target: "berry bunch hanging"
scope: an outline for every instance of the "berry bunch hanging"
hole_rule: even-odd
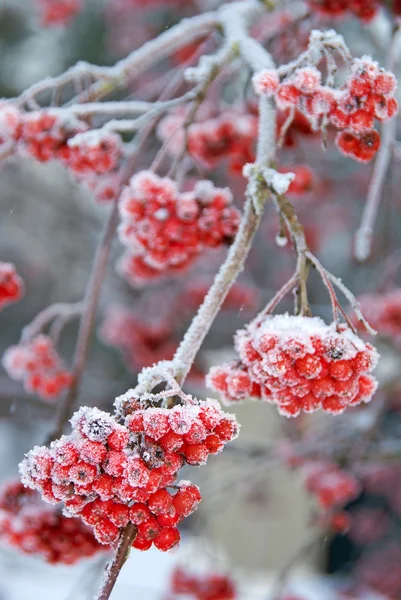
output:
[[[260,398],[276,405],[280,413],[286,416],[297,416],[301,411],[312,412],[320,408],[334,414],[343,412],[347,407],[370,401],[376,388],[376,380],[369,374],[376,364],[378,356],[376,351],[370,344],[366,344],[348,328],[342,325],[337,331],[334,325],[327,325],[318,317],[291,316],[286,314],[257,318],[244,329],[237,332],[234,345],[240,357],[240,362],[212,368],[207,377],[207,385],[222,394],[226,401],[231,402],[249,397]]]
[[[25,390],[30,393],[35,393],[43,399],[49,401],[56,399],[65,390],[71,385],[72,379],[71,375],[66,368],[55,347],[53,341],[49,336],[43,335],[38,335],[32,339],[9,348],[5,352],[2,359],[3,365],[8,374],[12,379],[23,382]]]
[[[0,492],[0,540],[26,554],[38,556],[51,564],[62,564],[71,565],[84,558],[90,557],[105,549],[94,537],[91,529],[83,524],[81,520],[76,518],[67,518],[56,508],[44,503],[37,492],[24,487],[20,481],[10,481],[2,485]]]
[[[340,90],[328,85],[322,85],[320,71],[314,66],[297,69],[294,73],[281,79],[278,71],[266,70],[256,73],[253,79],[255,91],[259,94],[274,96],[278,107],[284,109],[297,109],[309,120],[313,129],[317,131],[329,124],[338,130],[336,138],[336,145],[343,154],[361,162],[369,162],[375,155],[380,145],[380,134],[374,129],[375,119],[383,122],[395,116],[398,110],[398,105],[394,95],[396,87],[396,80],[393,74],[382,68],[367,55],[353,61],[349,78]]]
[[[184,595],[195,600],[234,600],[238,597],[236,587],[234,583],[230,577],[216,573],[199,574],[190,572],[183,567],[178,566],[174,570],[171,577],[170,586],[171,593],[179,596]]]
[[[7,305],[16,302],[21,299],[24,293],[24,283],[21,277],[17,274],[15,266],[13,264],[0,261],[0,311]]]
[[[187,406],[178,406],[171,409],[144,408],[128,394],[119,398],[116,403],[120,408],[129,406],[132,413],[125,418],[125,425],[121,425],[109,414],[94,408],[82,407],[71,419],[73,433],[52,443],[50,448],[37,447],[30,451],[20,466],[23,484],[40,491],[44,499],[55,504],[63,501],[68,514],[81,517],[85,523],[92,526],[99,543],[116,545],[121,529],[131,522],[138,528],[133,547],[147,551],[153,544],[159,549],[165,551],[176,545],[180,538],[177,525],[195,510],[201,499],[198,487],[187,481],[175,482],[182,464],[200,465],[206,463],[208,455],[220,452],[226,443],[237,435],[238,427],[234,418],[223,413],[215,401],[198,402],[194,400]]]
[[[326,510],[330,510],[344,505],[355,499],[361,493],[361,487],[358,481],[352,474],[340,469],[336,464],[328,461],[320,460],[305,460],[300,469],[301,475],[305,482],[305,486],[310,493],[315,496],[320,506]]]
[[[71,21],[83,8],[83,0],[35,0],[43,26],[67,26]]]
[[[133,177],[123,192],[120,205],[121,223],[119,230],[120,241],[126,246],[128,251],[122,258],[120,265],[121,272],[132,284],[137,285],[160,278],[164,275],[177,273],[185,269],[207,248],[215,248],[233,241],[239,225],[240,213],[232,204],[232,198],[230,190],[217,188],[209,181],[197,182],[192,192],[179,193],[175,181],[168,178],[161,178],[150,171],[142,171]]]
[[[363,21],[368,22],[374,18],[379,8],[380,4],[378,0],[307,0],[311,10],[324,17],[341,17],[346,16],[348,12]]]
[[[359,305],[374,329],[376,329],[379,335],[388,340],[398,348],[401,347],[401,290],[396,288],[382,294],[366,294],[358,297]],[[355,324],[358,325],[357,321]]]

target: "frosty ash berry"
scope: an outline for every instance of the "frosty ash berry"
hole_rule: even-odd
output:
[[[99,552],[105,550],[104,546],[100,545],[93,535],[91,529],[82,523],[81,519],[64,517],[59,509],[43,502],[37,492],[24,487],[20,481],[10,481],[2,484],[0,491],[0,540],[13,547],[23,553],[38,556],[50,564],[62,564],[71,565],[84,558],[90,557]]]
[[[9,304],[16,302],[21,299],[24,294],[24,283],[21,277],[17,274],[15,266],[13,264],[0,261],[0,310]]]
[[[54,504],[64,502],[66,514],[80,517],[94,529],[95,538],[102,544],[116,545],[122,528],[130,522],[136,525],[137,531],[133,547],[146,551],[153,544],[164,552],[177,544],[180,536],[176,526],[196,509],[201,499],[198,487],[188,481],[175,481],[184,462],[191,465],[205,464],[209,455],[219,453],[226,443],[237,435],[238,425],[233,417],[224,413],[216,401],[210,400],[199,402],[192,399],[188,404],[170,409],[152,408],[141,409],[135,402],[131,413],[125,418],[125,425],[121,425],[109,414],[94,408],[81,408],[71,419],[73,433],[52,443],[50,448],[37,447],[30,451],[20,466],[24,484],[41,492],[43,499]],[[129,393],[116,400],[118,405],[126,407],[130,400]]]
[[[120,241],[128,248],[119,265],[121,273],[132,283],[136,285],[159,279],[164,275],[182,272],[207,248],[214,248],[233,241],[239,225],[240,213],[232,204],[232,198],[230,190],[217,188],[209,181],[199,181],[191,192],[180,193],[174,181],[168,178],[161,178],[150,171],[142,171],[134,176],[122,194],[120,207],[121,223],[119,229]]]
[[[342,413],[346,407],[370,401],[377,385],[376,381],[370,374],[376,364],[378,357],[377,352],[370,344],[366,344],[343,325],[338,332],[333,325],[328,326],[318,317],[312,318],[285,314],[256,320],[235,335],[235,346],[241,362],[212,368],[207,377],[208,386],[220,392],[225,400],[231,402],[249,397],[260,398],[276,405],[280,413],[286,416],[297,416],[301,411],[312,412],[320,408],[334,414]]]
[[[2,359],[3,365],[9,376],[13,379],[18,381],[22,381],[27,392],[31,393],[35,393],[45,400],[50,401],[55,399],[71,385],[72,378],[70,373],[66,368],[54,345],[53,340],[49,337],[45,335],[39,335],[30,340],[11,347],[7,349]]]

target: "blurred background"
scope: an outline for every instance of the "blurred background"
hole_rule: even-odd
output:
[[[348,508],[355,521],[348,533],[313,535],[315,504],[297,473],[272,456],[271,449],[280,440],[318,437],[318,444],[341,444],[341,432],[349,439],[351,427],[364,429],[364,409],[354,409],[353,420],[321,414],[285,419],[270,405],[250,401],[234,408],[242,427],[240,437],[220,456],[211,458],[208,467],[187,475],[201,487],[204,500],[200,508],[185,524],[181,548],[172,554],[132,552],[112,599],[165,600],[176,597],[169,589],[172,571],[181,564],[202,574],[217,571],[235,581],[237,598],[266,600],[298,548],[286,596],[307,600],[339,598],[401,598],[401,574],[399,569],[401,517],[400,463],[392,459],[385,483],[363,482],[363,493]],[[21,330],[44,308],[56,302],[79,302],[84,295],[96,246],[111,208],[108,202],[98,202],[57,163],[40,164],[27,157],[14,157],[2,163],[0,173],[0,259],[14,264],[26,283],[26,297],[1,313],[0,353],[19,341]],[[79,60],[108,66],[180,20],[218,5],[218,1],[160,2],[83,0],[80,10],[59,22],[47,22],[44,0],[2,0],[0,7],[0,97],[16,97],[38,80],[61,73]],[[359,164],[342,157],[335,149],[330,131],[327,151],[322,151],[320,137],[293,129],[293,139],[279,154],[282,166],[308,165],[312,174],[306,186],[292,198],[309,243],[327,269],[340,277],[357,295],[397,289],[400,258],[400,153],[396,151],[385,182],[372,255],[363,266],[353,258],[353,246],[372,172],[372,164]],[[78,403],[110,410],[115,397],[135,385],[137,373],[157,360],[171,357],[224,257],[226,250],[210,250],[185,274],[135,290],[114,268],[123,248],[116,237],[102,292],[96,330]],[[187,382],[186,390],[200,397],[212,394],[204,388],[203,375],[211,366],[234,356],[232,334],[255,316],[293,272],[294,258],[291,244],[280,248],[276,243],[279,226],[273,205],[268,207],[245,269],[215,322]],[[0,600],[25,600],[28,595],[65,600],[93,598],[108,554],[102,554],[73,566],[51,566],[34,557],[21,554],[4,544],[0,554]],[[25,392],[20,382],[12,381],[3,370],[0,374],[0,479],[17,477],[17,464],[31,447],[42,442],[57,416],[57,403],[47,402]],[[384,336],[377,343],[383,357],[378,370],[384,396],[391,398],[380,416],[380,440],[398,440],[401,433],[399,371],[401,362],[398,348]],[[368,25],[354,18],[334,22],[355,56],[367,54],[385,64],[391,23],[383,9]],[[314,14],[308,13],[292,30],[270,37],[270,16],[257,29],[268,32],[266,45],[278,62],[288,61],[304,49],[311,28],[333,26],[333,21],[318,22]],[[244,180],[223,163],[206,174],[218,185],[231,187],[237,207],[243,206]],[[330,322],[331,312],[327,291],[314,273],[309,280],[312,312]],[[151,85],[162,73],[161,68],[134,81],[128,96],[155,101],[161,86]],[[59,350],[68,365],[71,361],[77,332],[77,319],[72,319],[63,332]],[[139,161],[138,169],[149,167],[160,146],[156,132]],[[226,106],[235,95],[236,78],[225,82]],[[179,68],[187,57],[173,56],[170,67]],[[285,11],[299,10],[303,2],[286,2]],[[290,296],[279,309],[292,311]],[[125,342],[118,345],[119,327],[125,332]],[[121,313],[128,319],[119,324]],[[200,176],[194,168],[191,177]]]

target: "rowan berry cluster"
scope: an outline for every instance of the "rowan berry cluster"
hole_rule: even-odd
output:
[[[278,168],[278,173],[293,173],[295,177],[290,184],[287,193],[290,195],[298,196],[307,193],[313,189],[314,179],[314,175],[312,169],[307,165],[292,165],[294,166],[282,167]]]
[[[337,130],[336,145],[342,153],[361,162],[368,162],[374,157],[380,145],[380,135],[374,128],[375,120],[385,121],[395,116],[398,110],[398,105],[394,95],[396,87],[396,80],[393,74],[382,68],[368,56],[353,61],[349,78],[341,89],[335,89],[327,85],[321,85],[321,72],[316,67],[307,67],[298,69],[291,75],[281,80],[276,70],[266,70],[256,73],[253,80],[256,93],[275,97],[278,107],[283,109],[296,108],[309,120],[313,129],[317,131],[323,126],[330,124]]]
[[[31,156],[41,162],[56,160],[60,162],[80,179],[93,181],[94,175],[98,178],[113,171],[118,164],[122,151],[122,142],[119,136],[113,133],[98,130],[90,131],[87,124],[64,111],[56,109],[49,109],[24,113],[14,106],[10,104],[3,103],[0,107],[0,140],[2,144],[13,146],[15,152]]]
[[[64,564],[71,565],[84,558],[89,557],[105,549],[96,540],[90,528],[84,525],[80,519],[65,517],[59,510],[44,503],[37,492],[24,487],[20,481],[11,481],[2,485],[0,492],[0,540],[24,553],[39,556],[50,564]]]
[[[377,385],[376,380],[369,374],[376,364],[379,355],[370,344],[366,344],[345,326],[335,329],[334,325],[327,326],[321,318],[284,315],[258,317],[243,330],[238,331],[235,338],[235,347],[240,357],[238,362],[212,368],[207,377],[208,386],[221,393],[226,402],[233,402],[251,397],[261,399],[276,405],[280,413],[286,416],[297,416],[301,411],[312,412],[320,408],[327,412],[335,414],[343,412],[347,407],[370,401]]]
[[[401,347],[401,289],[394,289],[386,293],[380,294],[367,294],[357,297],[361,308],[374,329],[377,330],[378,334],[386,338],[397,347]]]
[[[366,22],[370,21],[376,14],[379,8],[379,0],[307,0],[311,10],[325,17],[342,17],[350,13],[356,17]]]
[[[9,376],[16,381],[22,381],[27,392],[36,394],[45,400],[50,401],[55,399],[65,390],[71,385],[72,377],[66,368],[55,347],[52,339],[45,335],[39,335],[30,340],[8,348],[4,354],[2,359],[3,365]]]
[[[172,574],[170,585],[171,592],[175,595],[184,595],[197,600],[234,600],[238,597],[235,584],[228,576],[213,573],[209,573],[200,575],[189,572],[182,567],[176,567]]]
[[[201,252],[208,248],[213,248],[233,242],[240,220],[240,213],[232,204],[232,195],[228,189],[217,188],[209,181],[198,181],[191,192],[180,193],[174,181],[168,178],[161,178],[150,171],[142,171],[134,176],[123,192],[120,205],[121,223],[119,229],[120,240],[127,248],[128,252],[123,256],[119,266],[121,272],[134,286],[159,278],[164,275],[177,273],[187,268]]]
[[[357,479],[350,473],[343,471],[334,463],[323,460],[316,460],[314,461],[304,461],[300,469],[301,475],[304,479],[307,490],[315,496],[320,506],[325,509],[330,510],[344,505],[355,499],[361,493],[361,487]]]
[[[243,165],[254,161],[254,148],[257,132],[257,116],[250,114],[243,114],[233,111],[227,111],[218,117],[195,123],[188,128],[188,149],[191,155],[207,168],[214,168],[224,160],[228,160],[230,168],[232,172],[241,174]]]
[[[24,283],[21,277],[17,274],[15,266],[13,264],[0,261],[0,311],[7,305],[18,301],[24,295]]]
[[[166,552],[179,542],[180,535],[176,526],[196,509],[201,499],[198,487],[187,481],[176,482],[177,475],[184,463],[195,465],[205,464],[208,455],[220,452],[225,444],[236,436],[238,427],[233,417],[224,415],[217,402],[211,400],[167,409],[155,408],[141,409],[139,402],[130,398],[128,393],[116,401],[120,405],[129,406],[132,413],[127,416],[125,425],[119,425],[111,415],[96,408],[82,407],[71,419],[73,433],[52,443],[50,448],[37,447],[30,451],[20,466],[23,484],[40,491],[44,499],[52,503],[63,502],[68,514],[81,517],[85,523],[93,527],[96,538],[102,544],[116,545],[121,529],[131,522],[137,526],[137,534],[132,546],[141,550],[147,550],[153,545]],[[168,492],[169,487],[177,493]]]
[[[150,320],[146,323],[141,315],[120,307],[112,307],[107,313],[101,328],[100,335],[103,342],[117,348],[122,352],[124,360],[128,366],[134,370],[151,365],[161,360],[167,360],[173,357],[177,344],[173,339],[173,330],[171,322],[166,320],[160,321]]]
[[[67,26],[73,18],[83,9],[83,0],[36,0],[37,8],[40,14],[41,21],[43,26]]]

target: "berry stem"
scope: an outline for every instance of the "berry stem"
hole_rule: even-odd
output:
[[[118,547],[115,553],[112,561],[106,569],[104,580],[100,590],[95,600],[108,600],[113,589],[116,580],[121,570],[129,555],[130,548],[133,540],[135,539],[136,531],[136,526],[130,522],[122,531]]]
[[[83,309],[83,306],[81,302],[75,303],[57,303],[49,306],[36,315],[30,324],[25,327],[22,332],[21,339],[22,342],[26,342],[43,332],[43,329],[52,321],[56,321],[62,318],[64,322],[72,318],[81,314]]]
[[[299,287],[299,313],[303,316],[311,316],[307,291],[307,282],[309,271],[309,267],[306,255],[308,248],[305,236],[304,229],[297,216],[294,207],[285,195],[276,195],[275,198],[279,213],[284,220],[291,233],[298,257],[296,270],[298,275]]]
[[[362,262],[368,259],[371,253],[373,231],[381,199],[383,195],[382,192],[387,172],[392,158],[393,148],[395,142],[397,129],[393,122],[390,121],[383,124],[382,129],[382,141],[376,158],[364,208],[360,226],[355,235],[355,256],[358,261]],[[388,56],[386,68],[390,71],[393,72],[399,56],[401,48],[401,30],[400,25],[398,22],[394,30]]]

